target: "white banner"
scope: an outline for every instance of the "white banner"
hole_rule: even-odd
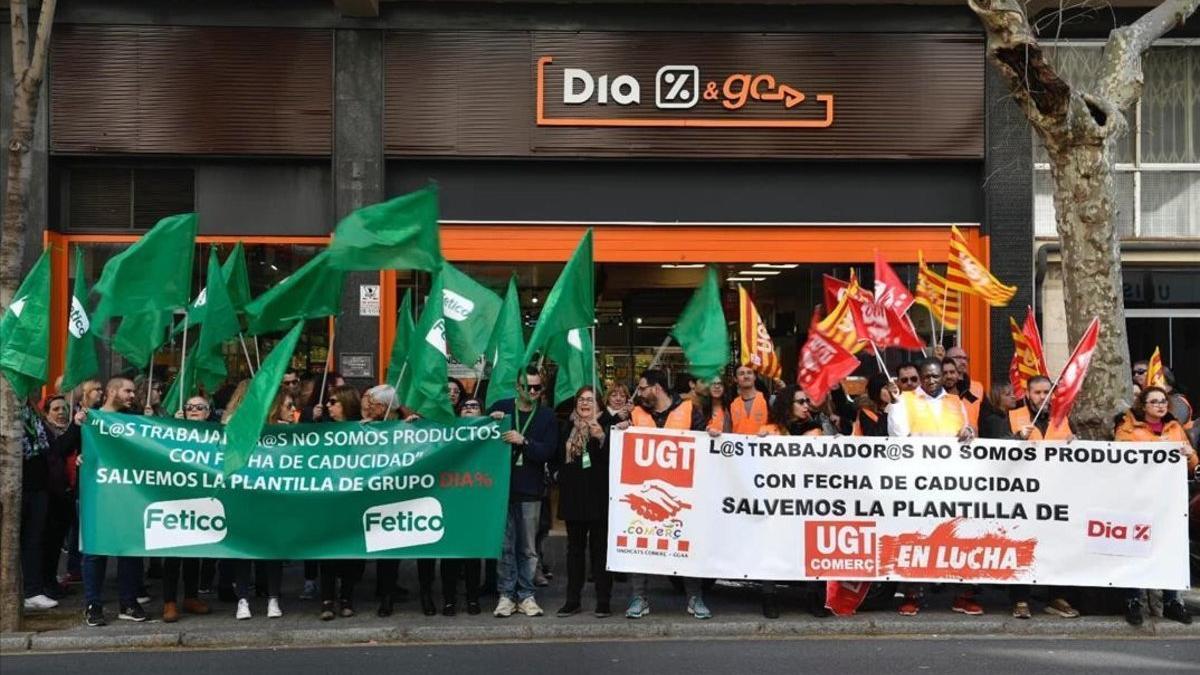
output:
[[[892,580],[1039,584],[1177,589],[1188,588],[1186,463],[1180,446],[1168,443],[1030,442],[981,440],[964,445],[951,438],[768,437],[632,428],[611,434],[608,569],[615,571],[732,579],[811,580]]]

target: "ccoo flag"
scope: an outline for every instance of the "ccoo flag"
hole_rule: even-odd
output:
[[[290,362],[304,325],[302,321],[298,321],[273,349],[251,381],[243,400],[226,425],[226,432],[223,469],[225,474],[229,475],[245,467],[258,444],[268,414]]]
[[[102,325],[112,317],[168,310],[186,306],[190,299],[190,288],[197,221],[195,214],[183,214],[168,217],[161,220],[135,243],[108,261],[92,291],[101,297],[92,315],[93,322]]]
[[[709,380],[720,374],[729,362],[730,351],[728,329],[720,299],[720,288],[715,268],[709,266],[706,271],[705,279],[692,296],[673,328],[671,332],[682,348],[692,374],[699,379]]]
[[[393,199],[356,210],[338,223],[328,250],[332,267],[341,271],[398,269],[439,270],[443,262],[440,247],[438,227],[438,188],[431,186]]]
[[[83,251],[81,247],[76,247],[76,265],[74,289],[68,314],[67,325],[68,332],[62,386],[63,391],[69,391],[85,381],[97,376],[100,371],[95,345],[95,336],[92,331],[87,308],[88,292],[86,283]]]
[[[749,366],[755,371],[770,379],[780,378],[782,372],[781,365],[772,340],[767,328],[749,294],[743,286],[739,285],[739,318],[740,364]]]
[[[486,407],[490,408],[496,401],[512,397],[519,374],[526,362],[523,359],[525,348],[518,289],[515,274],[510,279],[496,325],[490,340],[487,352],[492,368],[486,395]]]
[[[49,250],[44,250],[15,293],[11,302],[0,319],[0,369],[11,385],[18,399],[25,400],[46,380],[49,360],[49,305],[51,294],[51,275]]]
[[[543,349],[552,337],[568,331],[573,328],[590,328],[595,322],[595,307],[593,253],[593,232],[589,227],[548,295],[540,316],[527,345],[523,360],[529,363],[535,353]]]
[[[1051,395],[1051,426],[1058,426],[1067,420],[1085,380],[1093,354],[1097,345],[1100,324],[1098,316],[1092,320],[1063,369]]]
[[[449,401],[448,376],[448,354],[443,303],[438,301],[443,295],[442,274],[436,274],[433,283],[410,343],[406,360],[409,372],[406,376],[403,389],[397,392],[404,406],[411,411],[425,418],[447,423],[454,421],[455,413]]]
[[[972,254],[964,236],[956,226],[952,226],[946,279],[950,288],[982,297],[993,307],[1005,307],[1016,293],[1017,287],[1005,285],[990,273],[984,264]]]

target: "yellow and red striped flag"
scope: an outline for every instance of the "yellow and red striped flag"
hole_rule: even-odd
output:
[[[767,328],[745,288],[739,285],[739,307],[740,327],[739,331],[741,364],[748,365],[756,372],[768,378],[779,378],[783,373],[774,345]]]
[[[1160,350],[1157,346],[1149,360],[1145,380],[1147,386],[1165,387],[1166,382]]]
[[[858,335],[851,305],[861,293],[857,280],[853,278],[835,307],[829,310],[825,318],[816,324],[816,330],[825,337],[853,354],[864,348],[867,342]]]
[[[950,330],[957,330],[959,325],[961,312],[959,294],[950,290],[946,279],[927,266],[923,259],[923,252],[918,251],[918,272],[915,298],[915,302],[928,308],[936,319],[946,328]]]
[[[1010,316],[1010,331],[1014,347],[1014,351],[1009,370],[1009,377],[1014,396],[1019,400],[1025,397],[1029,379],[1037,375],[1048,376],[1041,351],[1040,339],[1036,333],[1036,323],[1033,324],[1034,335],[1029,333],[1028,324],[1032,319],[1031,310],[1024,329]]]
[[[966,239],[956,226],[952,226],[946,279],[949,287],[956,290],[977,295],[983,298],[993,307],[1006,306],[1016,293],[1017,287],[1005,285],[990,273],[984,264],[970,252]]]

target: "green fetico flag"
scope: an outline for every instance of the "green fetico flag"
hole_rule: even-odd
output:
[[[716,270],[709,266],[704,281],[689,301],[672,330],[672,334],[681,346],[688,361],[691,373],[696,377],[707,380],[716,377],[729,362],[730,352],[727,323],[724,316]]]
[[[574,397],[579,388],[586,385],[596,386],[597,380],[595,372],[595,352],[590,330],[576,328],[559,335],[550,340],[546,348],[546,355],[557,364],[558,370],[555,379],[554,401],[555,405]],[[598,400],[601,394],[596,391]]]
[[[102,325],[111,317],[174,309],[186,306],[190,298],[190,287],[197,220],[195,214],[183,214],[164,218],[130,247],[108,261],[92,291],[101,297],[93,313],[93,322]]]
[[[503,302],[498,295],[448,263],[444,263],[441,274],[443,283],[444,311],[447,341],[450,354],[461,364],[473,365],[484,355]]]
[[[222,266],[222,275],[225,280],[231,301],[238,313],[242,313],[251,300],[251,295],[248,272],[243,244],[240,240],[234,248]]]
[[[589,227],[548,295],[542,311],[526,348],[524,360],[529,363],[535,353],[544,349],[550,339],[573,328],[591,328],[595,319],[595,306],[592,231]]]
[[[525,349],[518,289],[515,275],[510,279],[501,310],[486,353],[493,366],[488,384],[486,405],[490,408],[496,401],[514,397],[514,388],[521,370],[525,363],[523,359]]]
[[[443,296],[442,274],[438,274],[434,278],[430,292],[411,340],[407,356],[408,372],[404,379],[404,388],[397,392],[403,405],[425,418],[445,422],[455,420],[455,413],[449,401],[448,380],[448,358],[443,303],[437,300]]]
[[[226,431],[223,468],[226,474],[231,474],[246,466],[259,441],[271,405],[278,391],[303,328],[303,322],[297,322],[283,339],[273,349],[251,381],[243,401],[229,420]]]
[[[398,312],[396,330],[386,377],[386,383],[392,385],[397,392],[402,391],[401,374],[407,375],[407,370],[404,366],[407,361],[408,351],[415,329],[412,305],[412,288],[406,290]]]
[[[297,321],[336,315],[340,312],[344,272],[334,269],[330,264],[329,250],[324,250],[291,275],[250,302],[245,308],[249,333],[253,335],[285,330]]]
[[[222,472],[224,428],[219,424],[91,411],[82,431],[83,463],[80,470],[82,551],[95,555],[264,559],[495,558],[501,551],[509,493],[509,451],[500,439],[503,422],[487,418],[456,418],[452,424],[417,422],[334,423],[269,426],[245,467],[231,476]]]
[[[44,250],[15,293],[13,299],[0,318],[0,368],[19,399],[27,399],[42,384],[46,381],[49,361],[49,309],[51,277],[49,250]]]
[[[346,271],[366,271],[390,269],[411,269],[437,271],[443,263],[440,247],[438,224],[438,196],[436,187],[431,186],[385,202],[358,209],[338,223],[328,249],[332,267]]]
[[[62,386],[63,391],[69,391],[88,379],[96,377],[100,371],[95,345],[95,336],[91,329],[91,324],[87,310],[88,291],[85,275],[84,255],[82,248],[76,247],[76,265],[74,289],[68,314],[67,323],[68,332]]]

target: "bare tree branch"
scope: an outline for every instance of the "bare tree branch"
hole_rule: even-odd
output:
[[[28,10],[26,0],[10,0],[9,8],[11,31],[12,63],[14,78],[14,85],[23,77],[28,68],[29,53],[28,49]]]
[[[48,52],[53,21],[56,9],[56,0],[43,0],[41,6],[37,29],[36,40],[26,79],[30,82],[38,85],[42,82],[48,57]]]
[[[1142,64],[1143,55],[1153,42],[1177,26],[1181,26],[1200,4],[1200,0],[1166,0],[1128,26],[1115,28],[1111,33],[1104,49],[1104,62],[1097,92],[1099,97],[1106,100],[1117,110],[1125,110],[1140,98],[1144,79]]]

